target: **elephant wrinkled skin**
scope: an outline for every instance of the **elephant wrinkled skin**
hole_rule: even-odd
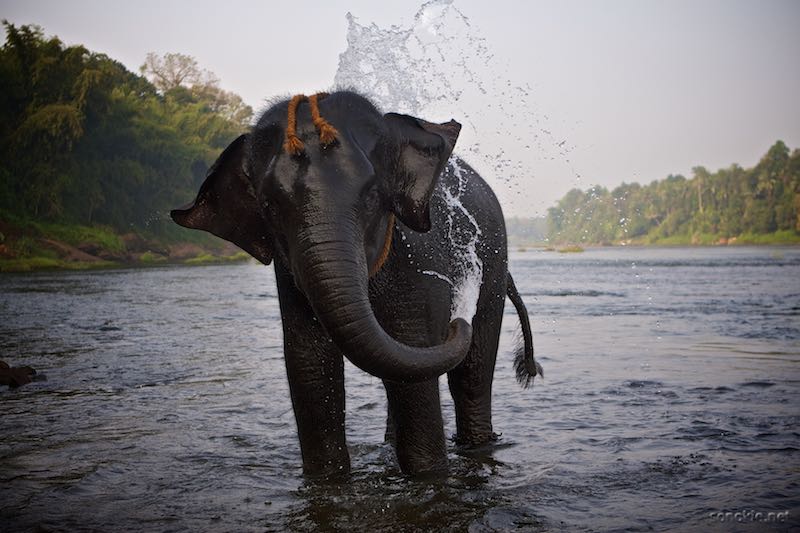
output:
[[[445,469],[446,453],[437,376],[447,373],[456,409],[457,443],[481,444],[495,439],[491,422],[491,387],[505,298],[510,296],[519,314],[525,340],[516,358],[517,378],[526,385],[537,374],[527,313],[508,273],[505,227],[500,206],[487,184],[465,163],[447,165],[461,126],[454,121],[439,125],[405,115],[380,113],[366,98],[351,92],[336,92],[309,103],[280,102],[266,111],[250,132],[233,141],[215,162],[193,203],[170,214],[179,225],[207,231],[234,243],[266,265],[274,260],[283,327],[285,359],[306,476],[333,476],[349,473],[350,462],[345,440],[343,356],[367,372],[384,380],[388,401],[387,438],[394,444],[401,470],[410,474]],[[480,236],[474,250],[482,272],[475,316],[451,318],[455,290],[452,285],[464,268],[464,257],[451,237],[455,231]],[[444,191],[456,187],[467,217],[454,218]],[[320,115],[336,135],[333,142],[319,135]],[[288,133],[294,145],[284,148]]]

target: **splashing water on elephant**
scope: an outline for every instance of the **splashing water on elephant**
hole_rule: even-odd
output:
[[[453,0],[431,0],[421,6],[410,25],[382,28],[374,24],[362,25],[354,15],[348,13],[347,49],[340,55],[334,82],[337,87],[355,89],[368,97],[386,111],[394,111],[441,121],[455,118],[463,124],[457,150],[495,189],[504,203],[512,203],[518,194],[531,188],[531,179],[536,179],[530,162],[558,159],[569,165],[570,143],[553,135],[548,117],[536,109],[532,87],[515,81],[503,59],[495,55],[476,24],[453,5]]]
[[[453,280],[436,271],[424,271],[423,273],[443,279],[451,285],[453,298],[451,306],[451,320],[459,317],[471,322],[475,314],[483,275],[483,263],[477,252],[478,242],[482,234],[481,228],[475,218],[462,203],[460,197],[466,186],[467,170],[462,167],[461,162],[457,157],[451,157],[445,172],[453,175],[457,179],[453,187],[442,186],[441,191],[447,210],[446,223],[448,239],[453,244],[459,259],[459,267]],[[469,223],[463,224],[458,221],[458,217],[465,217]]]
[[[392,26],[386,29],[374,25],[361,25],[355,16],[348,14],[348,47],[340,56],[335,85],[341,88],[352,88],[364,94],[385,110],[400,112],[443,121],[455,116],[463,125],[458,147],[482,175],[505,189],[520,189],[532,173],[513,153],[521,154],[534,148],[537,153],[544,153],[557,144],[542,123],[544,119],[533,111],[530,88],[516,85],[505,73],[476,26],[449,0],[433,0],[423,4],[408,27]],[[456,155],[450,160],[446,171],[456,178],[457,187],[442,187],[441,194],[447,209],[448,235],[458,251],[461,267],[454,280],[433,270],[424,273],[441,278],[451,285],[453,293],[451,318],[460,317],[471,320],[475,312],[484,268],[476,252],[482,229],[459,199],[467,178]],[[464,217],[471,232],[457,231],[454,221]]]
[[[476,312],[483,272],[483,263],[477,252],[477,246],[482,232],[475,218],[460,201],[460,195],[464,190],[466,177],[464,169],[457,158],[452,157],[448,163],[448,170],[456,176],[458,185],[455,193],[448,188],[444,188],[444,198],[449,208],[448,227],[453,242],[456,242],[462,251],[461,255],[463,259],[461,271],[462,277],[454,287],[454,295],[451,313],[451,319],[459,317],[471,320]],[[459,211],[467,218],[474,229],[474,233],[469,234],[464,231],[464,226],[456,225],[453,214]],[[458,236],[452,233],[459,230],[462,235]]]

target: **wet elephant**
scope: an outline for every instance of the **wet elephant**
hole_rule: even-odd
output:
[[[489,187],[464,161],[449,159],[461,127],[455,120],[439,125],[406,115],[381,113],[365,97],[345,91],[326,95],[298,96],[270,107],[248,133],[234,140],[213,165],[194,202],[170,214],[181,226],[208,231],[241,247],[265,265],[274,261],[283,327],[285,360],[306,475],[329,477],[349,472],[350,462],[345,437],[343,357],[384,382],[388,399],[387,438],[393,442],[402,471],[413,474],[446,468],[446,450],[437,377],[446,372],[456,409],[457,443],[482,444],[494,439],[491,420],[491,387],[505,298],[508,294],[519,312],[525,339],[516,359],[518,379],[526,385],[537,373],[527,314],[507,269],[506,236],[501,208]]]

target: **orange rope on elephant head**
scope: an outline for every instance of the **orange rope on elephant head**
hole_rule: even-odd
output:
[[[289,103],[288,109],[286,135],[286,139],[284,144],[284,148],[287,153],[294,155],[298,155],[302,153],[304,148],[303,143],[296,134],[296,112],[298,104],[305,99],[305,95],[299,94],[294,96],[293,96]]]
[[[307,99],[309,101],[312,121],[319,134],[320,141],[324,147],[335,143],[338,132],[331,124],[320,115],[318,101],[326,97],[327,93],[317,93],[309,97],[302,94],[294,95],[288,105],[287,119],[286,138],[284,145],[285,152],[296,156],[302,154],[304,150],[304,143],[297,135],[297,108],[299,104]]]
[[[338,132],[335,128],[320,115],[318,104],[318,99],[321,99],[327,96],[327,93],[318,93],[309,97],[312,121],[319,133],[321,143],[325,146],[327,146],[335,142]]]

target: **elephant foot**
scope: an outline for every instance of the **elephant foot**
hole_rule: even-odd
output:
[[[398,456],[398,463],[403,474],[414,477],[438,476],[448,471],[448,462],[446,457],[436,458],[437,459],[429,458],[411,458]]]
[[[459,446],[472,447],[482,446],[497,441],[501,435],[493,432],[478,432],[480,433],[461,434],[457,434],[452,437],[453,442]]]
[[[304,466],[303,473],[305,478],[318,482],[338,482],[347,479],[350,475],[350,463],[336,466],[332,465],[324,468],[319,468]]]

